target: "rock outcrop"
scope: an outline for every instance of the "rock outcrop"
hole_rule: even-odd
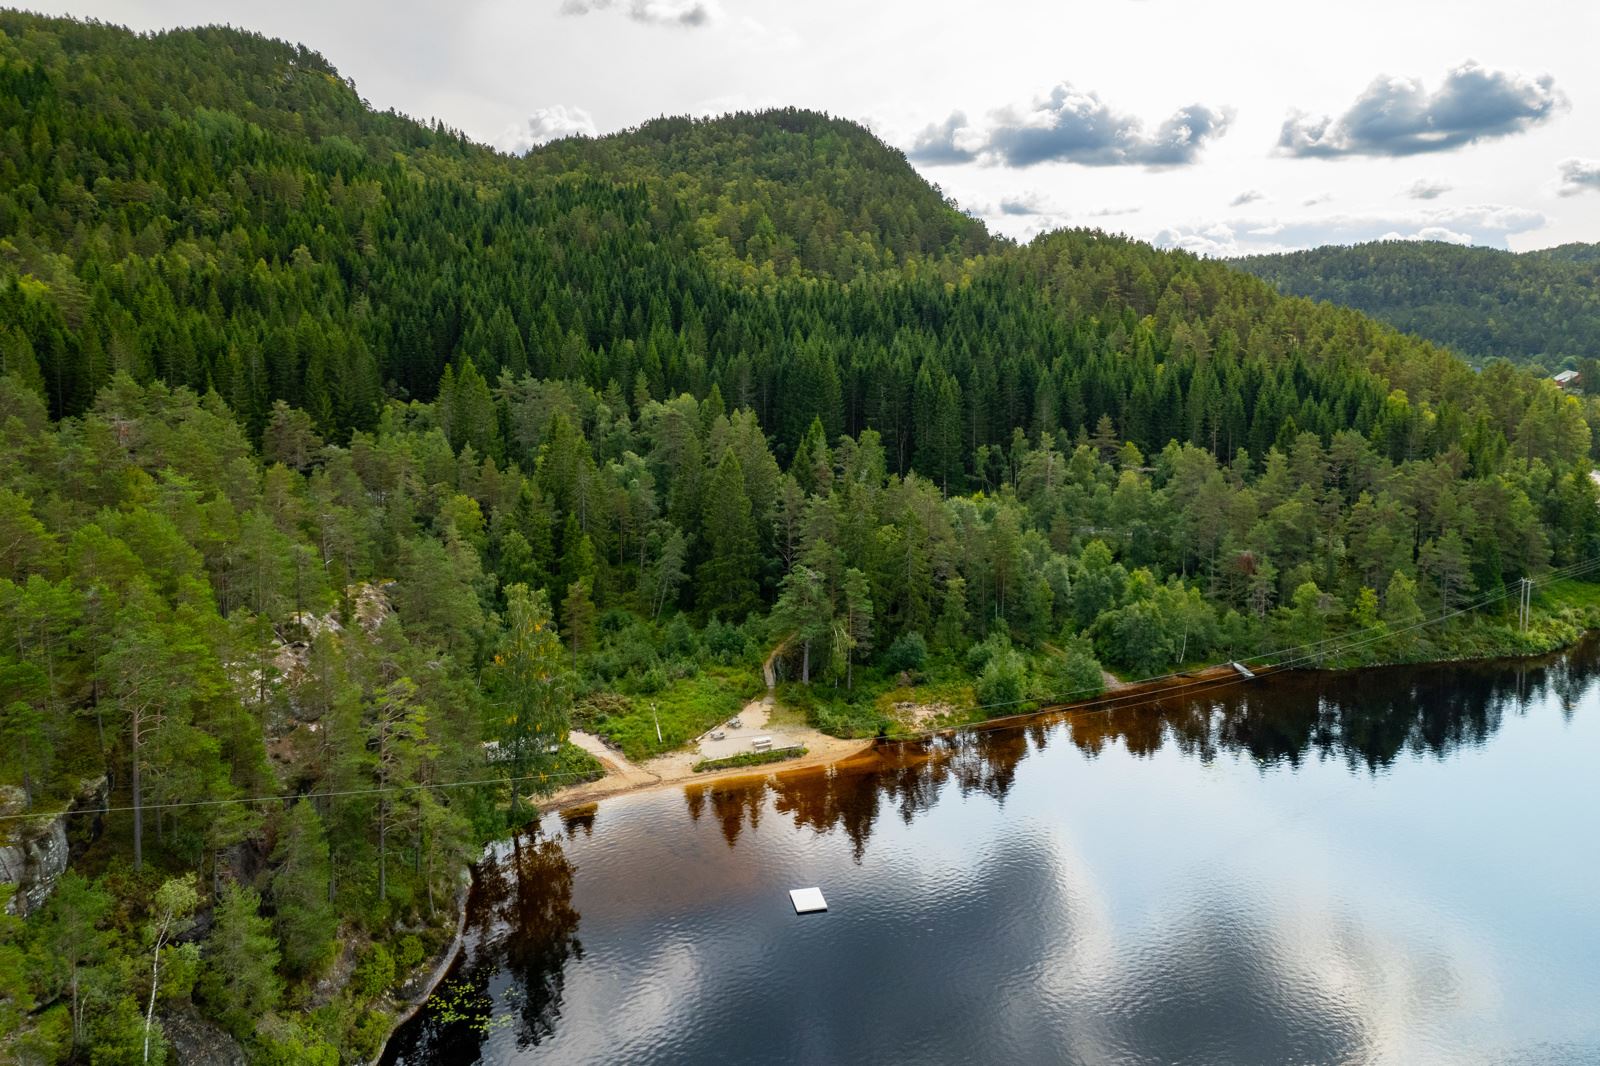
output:
[[[169,1045],[172,1060],[180,1066],[247,1066],[249,1060],[239,1042],[213,1022],[203,1017],[192,1004],[181,1009],[161,1016],[162,1031]]]
[[[7,905],[8,913],[24,917],[41,907],[48,899],[68,865],[73,849],[69,834],[69,824],[75,819],[97,819],[91,812],[104,806],[110,782],[104,777],[84,781],[71,807],[56,813],[43,813],[11,822],[0,837],[0,884],[16,885],[16,890]],[[6,814],[21,813],[23,799],[20,789],[0,788],[0,807]],[[95,829],[72,826],[75,838],[86,832],[92,837]]]

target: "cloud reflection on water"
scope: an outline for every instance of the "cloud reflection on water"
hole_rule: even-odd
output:
[[[883,750],[845,770],[796,772],[627,798],[544,821],[548,835],[479,871],[472,955],[464,968],[516,1015],[516,1026],[474,1038],[425,1019],[410,1029],[398,1061],[815,1061],[1308,1062],[1457,1062],[1506,1056],[1507,1017],[1543,1018],[1554,1037],[1576,1037],[1572,1062],[1600,1052],[1581,1017],[1539,999],[1562,972],[1505,926],[1485,928],[1469,858],[1457,887],[1448,864],[1461,848],[1446,835],[1444,870],[1408,862],[1430,822],[1410,808],[1439,785],[1476,780],[1461,761],[1534,707],[1567,722],[1593,689],[1597,649],[1590,644],[1544,667],[1466,666],[1280,679],[1268,685],[1092,715],[1070,715]],[[795,920],[780,889],[824,883],[834,910],[819,920]]]

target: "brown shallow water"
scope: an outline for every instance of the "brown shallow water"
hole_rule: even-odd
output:
[[[390,1063],[987,1063],[1600,1063],[1600,646],[1592,641],[1543,665],[1498,664],[1280,677],[1103,713],[1061,716],[877,752],[839,767],[625,796],[544,820],[484,860],[471,895],[467,947],[440,995],[391,1044]],[[828,914],[795,917],[786,890],[815,884],[828,896]]]

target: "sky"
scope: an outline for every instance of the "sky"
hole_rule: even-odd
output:
[[[863,122],[990,229],[1024,240],[1060,226],[1093,226],[1204,254],[1238,255],[1392,237],[1445,240],[1521,250],[1600,238],[1600,5],[1588,0],[1349,0],[1337,5],[1288,4],[1280,0],[1057,0],[1051,3],[955,0],[382,0],[34,0],[35,9],[106,20],[144,30],[222,22],[307,44],[329,58],[373,106],[442,121],[504,151],[525,151],[556,136],[605,134],[655,117],[793,105]]]

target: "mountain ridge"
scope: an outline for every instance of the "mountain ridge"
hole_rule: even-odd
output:
[[[1600,244],[1571,244],[1522,253],[1437,242],[1381,241],[1349,246],[1332,245],[1296,252],[1231,259],[1232,264],[1267,280],[1283,292],[1347,305],[1371,314],[1407,332],[1432,339],[1480,361],[1503,356],[1519,363],[1537,363],[1548,372],[1562,367],[1569,359],[1600,357]]]
[[[320,54],[232,29],[137,35],[102,25],[0,11],[0,784],[6,828],[65,809],[83,778],[112,781],[106,811],[25,919],[0,910],[0,1046],[46,1061],[162,1061],[177,1021],[200,1019],[260,1063],[371,1061],[429,953],[449,951],[461,869],[510,832],[526,860],[561,866],[561,839],[529,830],[527,799],[605,769],[564,737],[580,726],[639,758],[693,744],[762,690],[761,663],[782,662],[780,698],[815,731],[852,738],[919,735],[931,706],[951,726],[1100,691],[1107,668],[1143,678],[1284,648],[1333,664],[1451,659],[1554,648],[1600,618],[1583,593],[1542,601],[1523,625],[1501,609],[1528,579],[1583,574],[1600,555],[1600,492],[1590,474],[1599,404],[1500,362],[1476,373],[1452,353],[1350,309],[1286,295],[1230,266],[1092,230],[1061,230],[1021,246],[986,235],[867,129],[809,111],[659,121],[632,132],[507,157],[445,127],[370,109]],[[576,911],[534,955],[557,993]],[[490,993],[462,973],[446,1010],[475,1018]],[[519,1017],[549,1032],[560,996],[538,994]],[[482,1040],[469,1017],[449,1039]]]

